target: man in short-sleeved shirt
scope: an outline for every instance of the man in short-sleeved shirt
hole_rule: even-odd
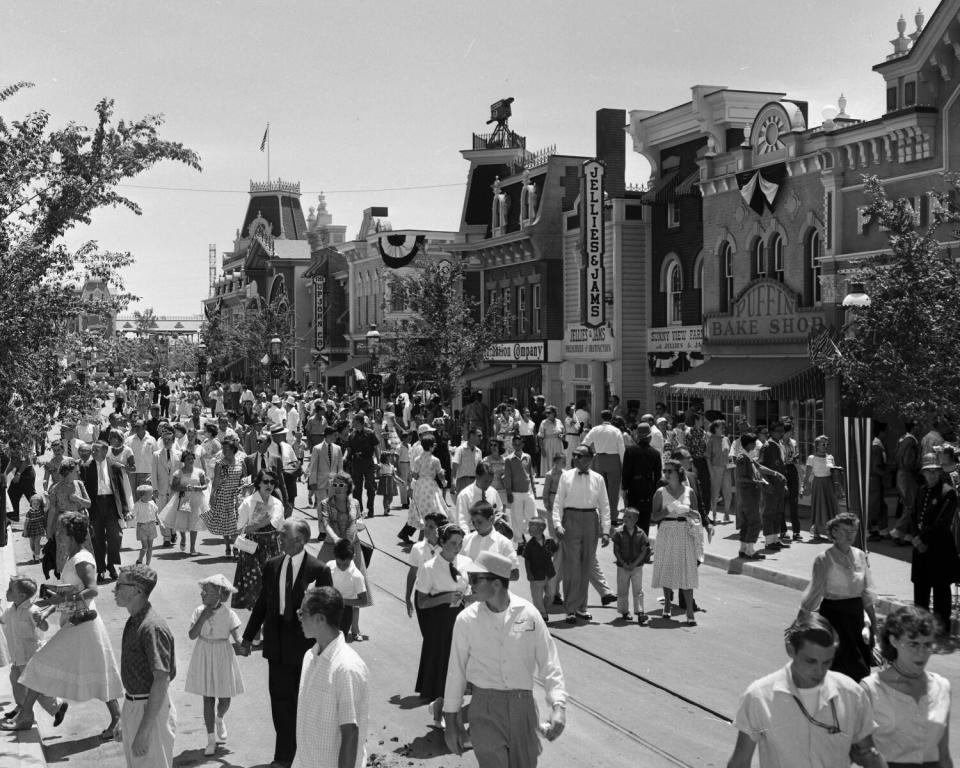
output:
[[[168,688],[176,673],[174,638],[164,619],[155,611],[149,601],[149,596],[157,582],[157,573],[147,566],[138,564],[122,568],[114,589],[117,604],[130,614],[123,630],[120,671],[125,693],[120,727],[127,766],[170,768],[173,763],[173,749],[176,725],[176,712],[169,698]]]
[[[837,635],[827,621],[817,614],[807,614],[796,621],[787,632],[786,648],[792,661],[781,669],[752,683],[743,694],[734,723],[739,732],[736,746],[727,768],[749,768],[755,747],[759,744],[760,768],[837,768],[851,765],[851,749],[859,765],[869,768],[885,765],[873,745],[871,733],[876,729],[871,703],[865,691],[849,677],[829,670],[836,651]]]
[[[362,768],[366,765],[365,744],[369,712],[368,669],[357,653],[347,645],[339,628],[344,600],[333,586],[308,589],[298,612],[305,636],[318,642],[306,652],[302,666],[297,712],[296,735],[297,748],[292,768],[315,768],[347,765]]]
[[[511,580],[517,580],[519,576],[519,560],[512,542],[494,529],[494,511],[491,505],[485,501],[481,500],[471,506],[469,513],[474,529],[464,537],[462,546],[461,553],[475,561],[480,552],[487,551],[494,552],[509,559],[512,565],[511,572]]]

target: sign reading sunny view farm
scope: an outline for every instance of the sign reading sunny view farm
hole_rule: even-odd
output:
[[[806,340],[810,332],[821,328],[826,324],[823,310],[798,308],[796,296],[778,281],[764,278],[754,281],[735,302],[728,315],[708,315],[705,320],[705,340],[710,343],[721,343],[794,342]]]

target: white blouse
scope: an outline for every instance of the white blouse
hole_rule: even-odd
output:
[[[867,554],[859,549],[851,546],[849,557],[846,557],[833,546],[818,555],[814,561],[811,580],[803,594],[800,607],[811,612],[818,609],[823,599],[840,600],[861,597],[865,606],[872,605],[875,599],[875,588]]]
[[[950,720],[951,691],[949,681],[938,674],[927,672],[928,691],[919,701],[887,684],[874,672],[860,682],[872,702],[877,729],[873,732],[873,740],[877,749],[887,762],[915,764],[939,762],[939,744]]]
[[[428,595],[433,595],[445,592],[459,591],[464,593],[468,592],[469,584],[467,568],[472,562],[468,557],[458,554],[452,562],[446,560],[439,553],[419,567],[415,586],[416,590]],[[451,564],[457,569],[458,575],[455,581],[450,570]]]

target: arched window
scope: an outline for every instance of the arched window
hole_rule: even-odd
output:
[[[754,242],[752,250],[752,278],[765,277],[767,274],[767,258],[766,247],[761,239],[757,238]]]
[[[772,262],[773,277],[779,282],[784,283],[785,279],[783,248],[783,241],[781,237],[778,233],[774,233],[770,240],[769,251]]]
[[[703,259],[701,258],[697,264],[694,281],[694,288],[699,290],[700,302],[700,315],[701,321],[706,311],[705,300],[705,292],[703,289],[703,284],[704,268]]]
[[[732,249],[729,242],[725,241],[720,245],[719,258],[720,292],[720,312],[729,312],[734,300],[734,287],[732,253]]]
[[[820,279],[822,266],[821,262],[823,255],[823,243],[820,231],[813,228],[808,235],[804,244],[805,267],[804,292],[804,303],[808,306],[818,306],[821,302],[821,288]]]
[[[683,286],[682,273],[680,263],[675,261],[669,268],[667,279],[667,316],[668,324],[673,325],[682,325],[682,298]]]

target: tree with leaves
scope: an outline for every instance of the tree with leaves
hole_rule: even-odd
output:
[[[851,280],[862,282],[870,299],[869,306],[849,310],[845,336],[819,364],[828,375],[840,376],[845,397],[862,407],[924,423],[955,413],[960,405],[960,311],[960,268],[955,257],[945,252],[936,236],[945,226],[956,224],[960,216],[951,209],[950,196],[957,191],[958,177],[948,174],[944,176],[946,191],[929,191],[929,224],[919,228],[919,214],[906,199],[889,200],[877,176],[863,177],[870,202],[867,211],[872,220],[889,230],[889,252],[873,256],[857,264]]]
[[[72,122],[60,129],[50,129],[50,114],[42,110],[12,121],[0,117],[0,275],[0,411],[0,439],[27,438],[41,434],[65,408],[85,409],[93,402],[93,389],[67,374],[70,362],[79,358],[88,342],[76,328],[79,314],[109,316],[124,308],[133,297],[125,291],[119,272],[134,261],[129,253],[103,252],[92,240],[72,250],[61,241],[65,233],[79,225],[88,224],[97,209],[122,206],[139,215],[139,205],[117,192],[118,184],[167,159],[199,169],[199,157],[181,144],[159,138],[160,116],[148,116],[135,121],[115,120],[113,102],[104,98],[96,105],[96,124],[91,128]],[[82,297],[81,288],[88,279],[103,281],[111,287],[111,296],[95,299]],[[21,82],[0,90],[0,102],[5,102],[30,83]]]
[[[463,291],[463,270],[459,264],[452,266],[447,262],[430,262],[414,275],[392,275],[389,279],[391,302],[394,306],[405,305],[413,314],[415,319],[399,322],[387,323],[384,328],[382,357],[384,370],[394,374],[400,388],[409,391],[423,387],[438,390],[444,402],[449,402],[468,367],[480,365],[491,346],[504,337],[509,319],[497,298],[482,313],[479,301]]]
[[[283,349],[289,349],[293,341],[292,314],[287,303],[281,301],[267,302],[260,296],[247,304],[241,317],[234,323],[226,319],[221,312],[207,319],[202,334],[210,359],[210,372],[216,380],[239,375],[244,381],[261,382],[268,379],[261,361],[267,350],[267,344],[272,337],[280,337]]]

